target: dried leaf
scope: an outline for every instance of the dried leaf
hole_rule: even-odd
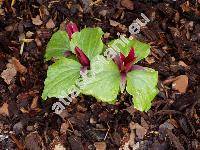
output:
[[[25,137],[25,148],[28,149],[34,150],[32,149],[37,150],[35,149],[39,150],[44,148],[43,140],[42,139],[40,135],[36,132],[32,132]]]
[[[190,11],[189,2],[190,1],[187,1],[181,5],[181,9],[182,7],[183,12],[189,12]]]
[[[110,21],[110,25],[114,27],[118,26],[119,24],[120,26],[120,23],[116,21],[112,20],[108,20]]]
[[[41,18],[43,19],[48,16],[49,16],[49,12],[46,6],[42,5],[41,6],[39,10]]]
[[[179,60],[178,65],[183,67],[188,68],[188,64],[187,66],[183,61],[180,61]]]
[[[7,64],[7,69],[2,72],[1,75],[1,76],[8,85],[9,85],[15,76],[16,76],[17,72],[16,68],[15,68],[14,64],[10,63]]]
[[[131,127],[129,128],[133,130],[134,128],[136,130],[136,134],[139,139],[143,139],[146,133],[147,133],[147,129],[146,129],[142,126],[137,123],[131,122],[129,126]]]
[[[104,142],[95,142],[94,144],[96,148],[96,150],[106,150],[106,143]]]
[[[146,133],[147,133],[147,129],[146,129],[137,123],[136,124],[136,135],[137,135],[139,139],[143,139]]]
[[[188,85],[188,77],[185,75],[180,75],[180,77],[179,75],[173,83],[172,86],[173,89],[179,91],[181,93],[185,93]]]
[[[15,57],[11,57],[13,58],[8,61],[11,63],[12,63],[17,71],[22,74],[27,72],[27,71],[26,67],[23,66],[19,61],[19,59],[18,61]]]
[[[35,25],[39,26],[42,25],[43,22],[41,20],[39,15],[38,15],[34,18],[30,18],[32,19],[32,23]]]
[[[9,116],[8,104],[6,103],[4,103],[0,108],[0,115],[7,116]]]
[[[47,29],[51,29],[55,27],[55,24],[52,19],[48,19],[50,20],[46,23],[46,27]]]
[[[54,150],[66,150],[66,149],[63,145],[59,143],[60,144],[55,145],[55,146]]]
[[[110,21],[110,25],[114,27],[117,27],[121,30],[125,32],[128,30],[126,26],[118,22],[113,20],[108,20]]]
[[[62,124],[60,130],[60,131],[62,134],[66,134],[66,132],[69,127],[69,122],[65,122],[63,123]]]
[[[34,97],[32,101],[31,108],[32,109],[34,110],[38,108],[38,96]]]

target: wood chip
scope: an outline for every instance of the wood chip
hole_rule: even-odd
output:
[[[183,67],[188,68],[188,64],[187,66],[183,61],[180,61],[179,60],[178,65]]]
[[[60,144],[55,145],[55,146],[54,150],[66,150],[66,149],[63,145],[59,143]]]
[[[70,127],[69,122],[66,122],[62,123],[60,130],[61,134],[66,134],[68,128]]]
[[[11,84],[12,79],[13,80],[17,73],[17,71],[14,65],[15,64],[9,63],[7,65],[7,69],[2,72],[1,75],[1,76],[8,85]]]
[[[122,0],[121,3],[122,6],[130,10],[133,10],[134,9],[134,5],[133,1],[129,0]]]
[[[147,133],[147,129],[144,129],[146,128],[142,126],[137,123],[132,122],[128,125],[131,127],[129,128],[133,130],[134,128],[136,130],[136,134],[139,139],[143,139],[146,133]]]
[[[22,74],[26,73],[27,71],[26,67],[25,67],[19,62],[20,61],[15,58],[15,57],[11,57],[13,58],[8,61],[11,63],[12,63],[17,71]]]
[[[46,27],[47,29],[51,29],[55,27],[55,24],[52,19],[48,19],[50,20],[46,23]]]
[[[40,135],[36,132],[32,132],[25,137],[25,142],[24,142],[25,144],[25,148],[31,150],[35,149],[34,150],[38,149],[36,150],[43,149],[44,148],[44,144],[42,139]]]
[[[7,116],[9,116],[8,104],[6,103],[4,103],[0,108],[0,115]]]
[[[95,142],[94,144],[96,148],[96,150],[106,150],[106,143],[104,142]]]
[[[32,101],[31,106],[30,108],[34,110],[38,108],[38,96],[34,97]]]
[[[128,31],[127,27],[124,25],[118,22],[113,20],[108,20],[110,21],[110,25],[114,27],[118,27],[117,28],[124,32]]]
[[[179,76],[178,76],[174,82],[172,84],[172,88],[175,90],[179,91],[181,93],[185,93],[187,89],[188,83],[188,77],[185,75],[181,75]]]
[[[118,26],[119,24],[120,26],[120,23],[116,21],[112,20],[108,20],[110,21],[110,25],[114,27]]]
[[[189,1],[184,2],[186,3],[181,4],[181,9],[182,7],[183,12],[189,12],[190,10]]]

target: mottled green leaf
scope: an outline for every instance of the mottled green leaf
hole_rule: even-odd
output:
[[[52,57],[57,58],[63,57],[66,50],[70,50],[70,43],[69,38],[66,32],[64,31],[60,31],[60,30],[56,32],[52,35],[52,36],[50,40],[47,45],[45,56],[46,60],[50,60]]]
[[[91,95],[100,100],[104,102],[112,103],[115,102],[116,99],[119,91],[120,81],[120,74],[118,70],[117,66],[113,61],[109,61],[104,58],[103,56],[96,56],[91,62],[91,70],[90,74],[92,74],[93,75],[88,78],[84,78],[82,83],[82,93],[87,95]]]
[[[99,54],[101,54],[103,49],[104,45],[101,38],[102,38],[103,32],[101,28],[86,28],[78,32],[74,33],[72,37],[71,44],[71,49],[74,53],[74,49],[76,46],[80,48],[87,56],[90,60]]]
[[[151,102],[158,93],[158,90],[156,86],[158,81],[158,72],[153,70],[153,69],[146,68],[145,70],[135,70],[131,72],[128,73],[127,78],[127,89],[126,87],[127,92],[133,96],[133,100],[134,106],[135,108],[141,111],[148,111],[151,107]]]
[[[48,68],[47,75],[47,77],[45,81],[45,86],[43,91],[42,98],[45,100],[49,97],[65,98],[69,93],[69,91],[68,90],[74,86],[80,75],[80,65],[77,61],[70,59],[66,58],[62,58],[56,62]]]

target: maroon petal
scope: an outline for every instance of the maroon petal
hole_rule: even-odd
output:
[[[121,52],[120,54],[120,58],[122,61],[123,62],[124,62],[126,58]]]
[[[136,59],[135,54],[135,52],[133,48],[132,47],[128,55],[125,59],[124,61],[124,65],[126,69],[126,72],[130,71],[133,63]]]
[[[74,33],[79,31],[76,24],[71,22],[66,25],[66,30],[70,39],[72,38],[73,33]]]
[[[90,66],[90,62],[88,58],[80,48],[76,47],[75,48],[75,52],[77,57],[79,61],[82,66],[89,67]]]

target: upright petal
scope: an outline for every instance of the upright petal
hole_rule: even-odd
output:
[[[131,68],[133,63],[136,59],[135,54],[135,52],[133,48],[132,47],[128,55],[125,59],[124,61],[124,65],[126,69],[127,72],[130,71]]]

